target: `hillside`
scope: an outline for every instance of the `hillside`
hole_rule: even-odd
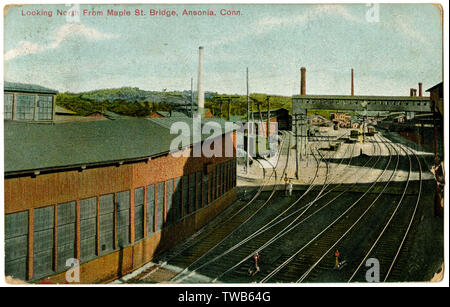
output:
[[[191,100],[190,91],[181,91],[163,92],[147,91],[134,87],[123,87],[115,89],[103,89],[80,93],[59,93],[57,96],[57,104],[68,109],[76,112],[81,115],[87,115],[94,112],[102,112],[107,110],[120,114],[130,116],[145,116],[157,111],[168,111],[175,108],[178,105],[190,104]],[[226,117],[228,113],[228,103],[225,97],[230,95],[210,92],[205,92],[205,107],[210,109],[215,117]],[[247,99],[245,95],[233,95],[234,97],[231,102],[231,115],[245,116],[247,111]],[[271,109],[280,108],[287,108],[291,113],[291,98],[280,96],[270,96],[270,105]],[[251,94],[251,110],[258,111],[258,104],[261,110],[267,110],[267,94]]]

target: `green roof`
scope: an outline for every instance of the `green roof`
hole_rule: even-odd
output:
[[[4,122],[4,146],[5,150],[4,165],[4,173],[25,173],[29,171],[73,167],[92,164],[101,164],[149,157],[169,152],[171,141],[179,135],[170,133],[170,127],[172,123],[179,120],[167,118],[157,119],[119,119],[112,121],[96,121],[53,124],[14,122]],[[223,128],[226,121],[216,119],[204,119],[202,123],[216,122]],[[189,119],[184,120],[191,128],[193,122]],[[210,136],[203,135],[202,140]],[[185,144],[192,144],[190,139]]]
[[[56,105],[55,108],[55,112],[56,114],[60,113],[58,114],[71,115],[77,115],[77,113],[71,110],[65,108],[58,105]]]
[[[55,90],[54,90],[40,86],[41,85],[28,84],[9,82],[4,81],[4,91],[19,92],[36,93],[55,94],[59,93]]]
[[[114,120],[118,119],[129,118],[128,116],[122,115],[111,111],[105,110],[107,111],[100,112],[109,119],[113,119]]]
[[[165,111],[158,111],[155,113],[157,113],[165,117],[188,117],[185,113],[178,111],[171,111],[173,112]]]

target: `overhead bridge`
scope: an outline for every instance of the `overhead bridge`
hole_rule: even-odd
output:
[[[307,110],[327,110],[350,111],[375,111],[404,112],[408,114],[431,112],[430,97],[414,96],[337,96],[307,95],[301,95],[293,96],[292,103],[293,116],[292,117],[295,134],[299,138],[298,143],[300,160],[307,154],[306,150],[308,125],[307,114]]]
[[[422,112],[430,112],[431,110],[429,97],[407,96],[333,96],[311,95],[297,95],[299,96],[294,96],[292,101],[293,113],[299,113],[295,110],[301,111],[309,109],[337,110],[370,111],[385,111]]]

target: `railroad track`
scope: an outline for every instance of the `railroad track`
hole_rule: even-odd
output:
[[[215,259],[217,259],[213,257],[215,253],[210,253],[214,250],[217,255],[217,252],[221,253],[226,245],[226,244],[223,243],[226,241],[232,241],[236,238],[238,238],[244,236],[245,238],[245,232],[251,231],[251,226],[246,229],[240,228],[233,232],[232,235],[225,238],[215,246],[211,249],[206,252],[209,253],[209,257]],[[181,278],[175,278],[171,281],[180,282],[181,282],[188,278],[190,274],[194,273],[205,266],[206,265],[210,263],[212,261],[207,261],[207,262],[199,265],[194,268],[188,275]],[[289,160],[291,154],[289,149],[287,153],[287,157],[285,166],[283,170],[283,173],[285,173]],[[275,217],[275,219],[279,217],[280,213],[279,215]],[[290,148],[290,144],[288,144],[288,148]],[[264,225],[262,228],[263,228],[268,225]],[[194,263],[189,266],[192,266],[196,263]],[[261,228],[256,228],[260,230]],[[204,254],[201,258],[203,258]],[[280,180],[282,179],[281,177]]]
[[[195,269],[198,271],[202,269],[205,274],[210,273],[219,266],[223,267],[225,263],[225,269],[229,261],[229,257],[235,258],[237,254],[242,255],[249,252],[249,245],[251,249],[254,245],[245,243],[265,232],[263,237],[258,239],[256,242],[265,242],[269,244],[275,240],[283,231],[280,232],[280,225],[283,226],[283,230],[287,228],[300,217],[291,214],[291,215],[281,219],[282,214],[272,220],[263,227],[249,236],[240,241],[231,244],[231,247],[227,249],[224,245],[216,251],[221,253],[207,261]],[[228,256],[219,263],[214,265],[213,263],[226,255]],[[322,186],[320,193],[322,193],[324,188],[329,184],[326,184]],[[241,262],[252,256],[253,252],[248,255]],[[279,224],[277,229],[272,227]],[[242,246],[237,253],[235,250]],[[222,274],[226,273],[231,269],[229,269]],[[234,253],[231,255],[227,255],[232,252]],[[221,276],[220,274],[214,281]],[[243,244],[247,244],[244,247]],[[342,162],[344,158],[340,161]],[[321,159],[323,159],[322,155]]]
[[[261,206],[265,201],[258,199],[267,183],[274,174],[276,175],[274,166],[270,175],[266,175],[266,170],[263,166],[263,177],[268,179],[257,189],[255,193],[247,203],[239,200],[234,204],[224,211],[212,221],[200,229],[194,234],[184,241],[168,251],[156,257],[154,261],[158,263],[157,268],[151,267],[131,279],[130,281],[136,281],[146,278],[160,269],[168,267],[168,265],[176,265],[173,261],[181,257],[187,261],[195,262],[198,255],[202,255],[202,249],[207,251],[208,247],[207,242],[210,246],[214,242],[229,235],[237,227],[244,222],[254,213],[258,211]],[[278,154],[280,153],[286,138],[286,133],[283,133],[283,137]],[[260,162],[257,159],[252,159],[258,163]]]
[[[240,210],[224,223],[210,232],[201,240],[196,244],[192,244],[181,252],[172,257],[170,263],[173,265],[181,267],[185,267],[185,269],[172,278],[171,282],[182,282],[196,272],[195,266],[203,259],[230,237],[239,234],[243,227],[245,225],[268,204],[273,197],[276,191],[277,185],[274,184],[270,195],[264,200],[256,200],[261,193],[265,185],[269,182],[274,174],[276,183],[279,177],[277,173],[277,169],[279,158],[284,147],[286,138],[287,138],[288,143],[287,147],[290,148],[291,137],[288,132],[283,134],[284,138],[279,150],[276,165],[271,167],[274,169],[269,177],[260,188],[255,196],[251,200],[253,210],[247,210],[247,212]],[[286,158],[286,165],[282,172],[284,172],[288,162]]]
[[[410,233],[412,226],[417,227],[418,221],[415,217],[419,206],[422,190],[422,168],[420,160],[413,151],[402,145],[398,144],[397,146],[405,153],[409,161],[409,171],[407,181],[402,195],[397,204],[390,213],[388,218],[383,227],[358,266],[348,280],[348,282],[355,281],[366,281],[365,273],[361,268],[363,263],[370,258],[376,259],[379,263],[379,277],[375,281],[405,281],[401,278],[403,270],[407,261],[407,255],[412,241]],[[410,184],[410,177],[413,170],[411,155],[417,162],[419,174],[418,187]],[[405,195],[408,189],[414,194],[410,198],[416,198],[414,202],[406,202]],[[402,259],[403,263],[398,264],[397,259]]]
[[[383,171],[365,193],[354,201],[346,208],[340,204],[336,204],[332,207],[342,207],[334,212],[330,208],[326,213],[333,217],[322,225],[329,225],[323,228],[312,225],[307,225],[310,227],[303,227],[302,237],[311,239],[298,245],[294,243],[291,248],[286,249],[285,253],[261,271],[263,278],[258,281],[262,282],[274,281],[281,282],[292,282],[300,279],[310,272],[311,268],[315,268],[317,259],[326,252],[329,252],[337,242],[351,230],[366,214],[373,206],[378,199],[382,194],[395,173],[395,169],[391,174],[387,183],[385,183],[381,192],[374,198],[369,192],[378,184],[380,179],[387,171],[392,159],[391,153]],[[396,168],[398,165],[398,152],[397,159]],[[392,148],[387,147],[390,153]],[[373,167],[378,164],[378,159]],[[366,201],[361,202],[362,198]]]
[[[417,219],[414,220],[419,204],[422,182],[421,184],[422,171],[419,158],[411,151],[405,147],[397,145],[407,155],[409,163],[409,171],[402,195],[395,205],[388,208],[379,207],[376,214],[374,205],[384,190],[374,199],[368,209],[349,227],[341,223],[343,229],[335,228],[327,236],[300,256],[289,260],[289,265],[273,274],[269,278],[275,277],[279,281],[313,282],[318,280],[315,278],[321,274],[329,277],[338,274],[341,279],[346,275],[350,282],[356,276],[355,281],[365,281],[364,273],[361,269],[362,265],[368,257],[378,259],[380,263],[381,275],[381,281],[402,281],[401,276],[402,261],[407,263],[407,254],[411,241],[410,230],[417,225]],[[334,251],[342,242],[345,237],[349,241],[359,237],[362,242],[368,238],[361,238],[363,224],[373,225],[375,220],[384,217],[387,222],[381,224],[382,229],[376,239],[370,238],[369,250],[365,255],[357,268],[351,266],[353,261],[348,261],[348,266],[342,271],[333,271],[334,265]],[[414,207],[410,208],[405,201],[406,189],[418,189],[410,185],[410,175],[412,171],[411,159],[408,150],[414,155],[419,169],[419,181],[418,194]],[[390,178],[394,175],[398,167],[398,161]],[[393,144],[389,144],[394,150],[398,153]],[[358,254],[357,249],[352,249],[352,252]],[[294,278],[304,272],[297,280]],[[354,272],[352,276],[348,278],[350,272]],[[339,236],[346,227],[348,229]],[[366,218],[370,216],[372,221]]]

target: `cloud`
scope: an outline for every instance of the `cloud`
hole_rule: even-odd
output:
[[[356,22],[360,22],[363,20],[356,17],[349,12],[344,6],[340,5],[317,5],[312,8],[308,10],[304,13],[291,17],[272,17],[260,19],[257,23],[255,27],[261,31],[268,28],[289,24],[304,24],[317,18],[318,17],[337,16],[342,18],[348,21]]]
[[[16,48],[10,50],[6,52],[4,56],[4,60],[7,61],[25,55],[38,53],[47,50],[54,49],[58,47],[66,40],[72,37],[83,37],[87,39],[94,40],[102,40],[116,38],[120,36],[116,34],[102,33],[97,30],[93,28],[90,28],[82,24],[74,23],[69,23],[58,28],[54,36],[53,41],[46,45],[42,45],[23,40],[19,42]]]
[[[352,15],[344,5],[335,4],[330,4],[328,5],[315,5],[311,8],[308,8],[305,12],[294,16],[278,17],[265,17],[255,21],[248,28],[249,30],[243,33],[236,35],[231,35],[227,37],[222,36],[220,40],[211,41],[210,46],[224,45],[244,40],[246,37],[264,34],[278,27],[289,25],[303,25],[313,20],[330,16],[337,16],[342,18],[347,21],[358,23],[363,22],[365,19]]]
[[[414,25],[412,21],[407,19],[402,16],[399,16],[393,20],[396,27],[399,32],[413,41],[418,42],[426,43],[427,41],[426,37],[421,33],[414,29]]]

